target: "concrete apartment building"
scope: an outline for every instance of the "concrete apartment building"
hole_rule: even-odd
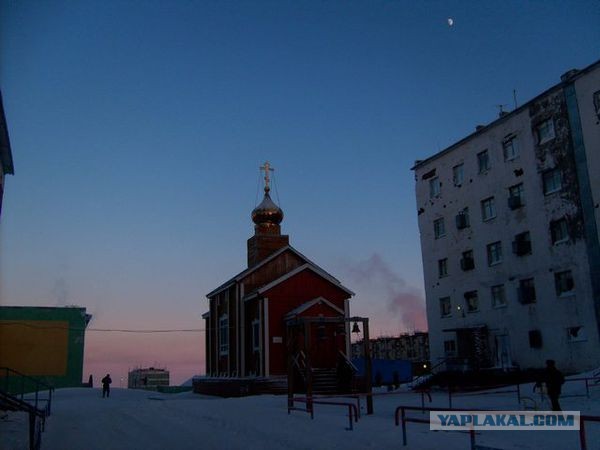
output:
[[[169,386],[170,380],[170,374],[168,370],[161,368],[150,367],[148,368],[136,368],[128,372],[128,389],[155,389],[160,386]]]
[[[600,219],[600,65],[599,61],[582,70],[572,70],[560,77],[562,81],[510,113],[501,113],[498,119],[486,126],[478,126],[475,132],[428,159],[415,162],[416,197],[422,252],[432,366],[439,362],[448,369],[509,368],[543,367],[546,359],[554,359],[561,370],[575,372],[597,367],[600,363],[600,251],[598,226]]]

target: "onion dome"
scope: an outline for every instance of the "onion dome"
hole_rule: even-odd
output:
[[[265,193],[262,202],[252,211],[251,218],[256,225],[267,224],[279,225],[283,219],[283,211],[274,203],[270,197],[268,187],[265,187]]]

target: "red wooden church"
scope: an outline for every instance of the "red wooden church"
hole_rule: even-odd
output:
[[[270,166],[267,162],[262,168],[265,172],[264,199],[252,212],[255,233],[247,242],[247,268],[208,293],[209,311],[204,314],[206,334],[206,377],[195,380],[196,391],[224,395],[240,395],[246,393],[273,391],[287,384],[287,375],[291,369],[290,352],[294,352],[294,363],[302,370],[298,357],[309,354],[312,370],[339,370],[339,359],[347,359],[350,353],[349,312],[349,300],[353,293],[332,276],[289,244],[289,236],[281,234],[280,224],[283,219],[283,212],[270,198]],[[298,328],[293,325],[301,324],[299,333],[289,332]]]

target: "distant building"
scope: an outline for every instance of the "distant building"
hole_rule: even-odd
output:
[[[168,370],[159,368],[150,367],[148,368],[136,368],[128,373],[128,389],[135,389],[156,388],[159,386],[169,386],[170,381],[169,379],[170,375]]]
[[[445,361],[448,368],[524,368],[543,367],[546,359],[554,359],[561,370],[572,372],[594,368],[600,364],[600,247],[599,243],[600,195],[600,65],[599,61],[582,70],[572,70],[563,75],[560,82],[511,112],[501,112],[499,118],[442,151],[415,164],[416,198],[422,251],[432,364]]]
[[[402,334],[398,336],[382,337],[369,340],[371,358],[375,359],[394,360],[406,360],[415,363],[427,363],[429,360],[429,344],[428,333],[424,332],[417,332],[413,334]],[[352,359],[363,357],[363,343],[360,341],[352,344]]]
[[[7,367],[23,374],[41,379],[55,387],[79,387],[82,383],[85,329],[91,318],[84,307],[40,307],[0,306],[0,367]]]
[[[269,164],[265,163],[264,199],[252,212],[255,233],[247,242],[247,267],[208,294],[208,311],[204,314],[206,334],[206,374],[211,378],[247,380],[242,383],[255,383],[251,380],[281,378],[284,383],[288,372],[288,355],[291,349],[299,355],[310,355],[312,368],[335,369],[341,356],[347,359],[350,348],[348,322],[344,322],[349,316],[349,298],[354,294],[330,274],[289,245],[289,236],[281,234],[280,224],[283,219],[283,212],[271,199],[269,193]],[[324,323],[306,323],[307,337],[287,340],[288,324],[322,317]],[[198,392],[210,392],[210,383],[194,383]]]
[[[8,129],[5,116],[1,93],[0,91],[0,216],[2,209],[2,202],[4,189],[5,177],[6,174],[14,174],[14,170],[11,149],[9,138]]]

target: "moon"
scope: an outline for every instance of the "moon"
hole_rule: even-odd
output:
[[[455,21],[451,18],[448,18],[447,21],[448,25],[451,27],[453,26],[454,22]]]

